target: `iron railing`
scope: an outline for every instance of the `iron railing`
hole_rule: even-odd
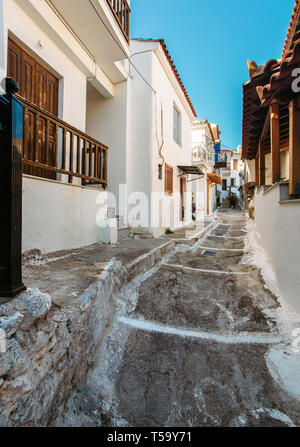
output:
[[[117,22],[127,41],[129,41],[130,31],[130,8],[127,2],[127,0],[107,0],[107,2],[110,7]]]

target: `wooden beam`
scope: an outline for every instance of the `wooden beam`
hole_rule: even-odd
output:
[[[259,165],[258,152],[255,160],[255,185],[258,186],[259,186]]]
[[[269,108],[265,121],[263,129],[261,136],[261,139],[264,140],[265,140],[267,136],[269,131],[270,131],[270,116],[271,112],[270,108]]]
[[[259,144],[258,150],[259,160],[259,186],[261,186],[265,185],[265,149],[264,144],[260,139]]]
[[[300,194],[300,116],[299,97],[298,100],[292,100],[289,105],[290,127],[289,152],[289,193],[292,195]]]
[[[280,132],[279,109],[279,103],[275,103],[270,105],[270,122],[271,144],[271,155],[272,177],[272,182],[275,183],[280,182],[281,175],[280,162]]]

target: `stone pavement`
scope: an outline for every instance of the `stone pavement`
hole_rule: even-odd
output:
[[[218,225],[204,238],[191,247],[179,245],[156,266],[130,283],[119,296],[120,307],[118,315],[90,372],[87,381],[67,405],[64,419],[57,421],[57,425],[158,426],[291,426],[300,424],[300,402],[274,379],[269,370],[266,359],[269,351],[284,343],[275,316],[279,306],[277,299],[266,288],[258,270],[241,262],[245,252],[246,218],[241,212],[228,210],[217,214]]]

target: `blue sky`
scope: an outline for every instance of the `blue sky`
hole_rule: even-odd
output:
[[[223,1],[195,0],[131,0],[132,15],[131,20],[131,37],[154,38],[164,38],[168,48],[200,119],[207,119],[220,125],[223,144],[234,148],[241,143],[242,99],[242,84],[249,79],[246,62],[249,58],[259,64],[263,64],[272,58],[280,58],[287,32],[295,0],[227,0]]]

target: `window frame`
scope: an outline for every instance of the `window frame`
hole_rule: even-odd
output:
[[[173,139],[181,148],[182,146],[182,114],[179,108],[176,104],[177,103],[173,102]],[[177,122],[175,127],[175,113],[178,115],[176,115],[178,118],[178,125]]]
[[[171,166],[167,164],[165,164],[165,193],[170,196],[173,195],[174,187],[174,168]],[[171,188],[169,188],[168,176],[170,175],[171,177]]]

